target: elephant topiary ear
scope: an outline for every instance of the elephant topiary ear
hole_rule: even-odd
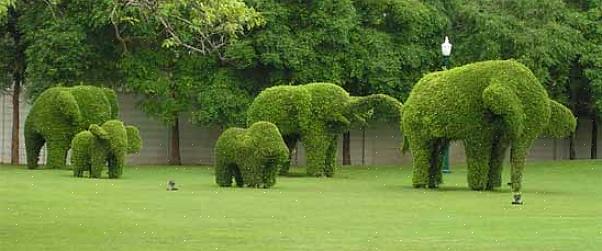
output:
[[[126,128],[128,144],[127,151],[129,153],[139,153],[142,147],[142,139],[140,136],[138,128],[134,126],[128,125]]]
[[[91,124],[89,128],[89,131],[94,135],[100,138],[105,140],[109,139],[109,136],[107,132],[102,128],[96,124]]]

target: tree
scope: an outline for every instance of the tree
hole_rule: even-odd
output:
[[[11,164],[19,164],[19,138],[20,116],[20,95],[24,80],[25,66],[25,47],[22,33],[18,27],[18,21],[20,15],[13,6],[7,6],[6,11],[5,21],[1,30],[3,35],[0,41],[2,49],[2,53],[0,61],[1,67],[6,73],[7,77],[3,78],[0,84],[2,90],[9,88],[12,90],[12,115]],[[4,7],[0,7],[2,12]],[[4,2],[0,4],[5,4],[8,2]]]
[[[224,48],[236,40],[247,31],[263,24],[263,19],[253,8],[249,8],[241,0],[197,0],[193,1],[175,0],[156,1],[146,0],[114,0],[112,5],[110,18],[114,28],[116,38],[121,42],[124,56],[120,65],[127,80],[125,87],[143,94],[142,107],[146,113],[158,118],[171,127],[170,154],[169,163],[176,165],[181,164],[179,145],[179,115],[183,112],[189,111],[208,76],[204,74],[207,68],[213,68],[224,61]],[[211,57],[218,57],[217,62]]]
[[[597,146],[598,126],[602,109],[602,3],[598,1],[585,1],[576,1],[578,10],[583,11],[581,17],[582,23],[578,26],[583,33],[586,40],[586,45],[582,51],[580,59],[576,64],[579,75],[578,76],[581,84],[586,87],[589,104],[588,108],[592,123],[591,142],[591,147],[590,156],[593,160],[597,158]]]

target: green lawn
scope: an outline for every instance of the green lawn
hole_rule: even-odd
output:
[[[339,170],[336,178],[280,177],[273,189],[220,188],[214,185],[212,169],[205,167],[129,167],[120,180],[75,178],[67,170],[27,170],[22,167],[0,166],[0,250],[281,250],[598,250],[602,249],[602,161],[568,161],[530,164],[525,175],[523,206],[511,206],[511,194],[507,187],[495,192],[478,192],[467,190],[465,167],[453,167],[453,173],[444,177],[446,183],[438,190],[411,189],[411,173],[408,167],[381,166],[344,168]],[[175,179],[181,191],[167,193],[165,186],[168,179]]]

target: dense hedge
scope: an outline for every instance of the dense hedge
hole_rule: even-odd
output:
[[[353,122],[363,122],[376,112],[388,111],[387,114],[394,114],[398,116],[401,105],[396,99],[381,94],[362,97],[352,97],[342,88],[334,84],[326,83],[312,83],[298,86],[277,86],[265,89],[258,95],[249,108],[248,113],[248,125],[260,121],[268,121],[274,123],[279,129],[288,147],[292,151],[298,140],[302,141],[306,151],[307,163],[307,174],[314,176],[334,176],[335,168],[337,141],[337,136],[348,130]],[[289,166],[282,168],[281,173],[287,173]]]
[[[110,120],[99,126],[95,124],[90,125],[89,129],[76,134],[71,143],[72,153],[72,161],[74,176],[79,177],[83,177],[84,171],[88,171],[91,178],[100,178],[102,170],[108,165],[108,170],[109,178],[119,178],[122,174],[126,159],[126,154],[139,152],[142,146],[142,140],[136,127],[132,126],[124,126],[123,122],[116,120]]]
[[[501,185],[501,173],[503,160],[507,149],[511,147],[512,177],[512,190],[517,193],[520,191],[525,158],[533,142],[548,126],[553,136],[560,137],[566,136],[575,129],[575,119],[567,108],[549,99],[545,89],[527,67],[513,60],[481,62],[426,75],[415,85],[403,109],[402,118],[402,130],[409,142],[414,161],[413,186],[418,187],[437,187],[441,181],[441,152],[451,141],[462,140],[465,145],[468,168],[468,184],[472,190],[492,189]],[[551,113],[554,117],[550,120]]]
[[[28,167],[36,169],[41,148],[46,142],[48,151],[47,168],[64,168],[66,156],[72,139],[76,133],[86,129],[92,124],[101,124],[108,120],[117,118],[119,111],[115,92],[109,89],[91,86],[77,86],[75,87],[58,87],[50,88],[42,93],[35,101],[26,119],[24,132]]]
[[[277,127],[273,124],[268,122],[258,122],[251,125],[248,129],[238,128],[230,128],[223,132],[218,139],[215,146],[215,157],[216,165],[215,169],[216,183],[220,186],[231,186],[233,177],[238,186],[258,187],[269,188],[275,184],[277,172],[282,166],[286,165],[289,160],[288,150]]]

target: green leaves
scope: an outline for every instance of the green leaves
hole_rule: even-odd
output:
[[[161,1],[145,0],[113,0],[112,5],[111,19],[115,27],[116,33],[122,36],[136,35],[136,31],[128,34],[122,32],[130,26],[148,36],[158,38],[164,48],[182,48],[205,55],[219,50],[228,45],[249,30],[264,24],[264,20],[259,13],[252,8],[247,7],[242,0],[196,0],[192,1],[178,0],[165,0]]]

